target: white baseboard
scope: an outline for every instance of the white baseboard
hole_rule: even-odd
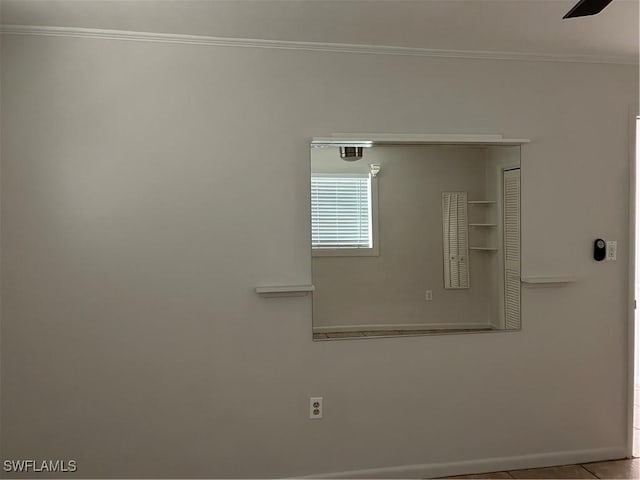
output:
[[[445,329],[467,329],[490,328],[493,326],[488,323],[423,323],[417,324],[362,324],[350,325],[328,326],[321,326],[313,327],[313,332],[316,333],[351,331],[357,331],[404,330],[419,330],[426,329],[430,330]]]
[[[420,464],[377,468],[311,475],[297,478],[391,478],[397,479],[414,478],[434,478],[457,475],[503,471],[592,462],[625,458],[627,450],[625,446],[593,449],[543,453],[506,457],[500,457],[445,463]]]

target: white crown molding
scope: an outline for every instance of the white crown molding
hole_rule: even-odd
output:
[[[196,35],[142,32],[87,28],[21,25],[0,25],[0,34],[9,35],[47,36],[116,40],[232,47],[259,48],[346,53],[430,57],[528,61],[586,63],[594,63],[638,65],[638,58],[607,56],[514,52],[433,49],[375,45],[351,44],[237,38]]]

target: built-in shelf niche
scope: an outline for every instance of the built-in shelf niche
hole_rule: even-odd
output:
[[[489,219],[490,212],[494,212],[492,208],[472,209],[468,217],[476,220],[468,223],[468,225],[472,231],[481,232],[493,232],[498,226],[498,224],[494,222],[495,218]],[[479,252],[483,252],[488,253],[497,252],[498,248],[491,246],[491,242],[488,240],[489,234],[485,234],[483,243],[476,239],[475,242],[480,244],[470,246],[468,250]],[[467,204],[471,207],[494,207],[498,204],[493,200],[469,200]]]

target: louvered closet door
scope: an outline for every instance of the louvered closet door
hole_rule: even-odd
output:
[[[520,169],[504,170],[503,181],[503,195],[504,255],[505,277],[504,281],[505,289],[505,329],[520,329],[520,204]]]
[[[448,289],[469,288],[468,249],[467,200],[467,192],[443,192],[442,197],[443,233],[444,286]]]

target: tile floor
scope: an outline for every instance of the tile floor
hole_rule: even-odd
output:
[[[628,459],[572,465],[542,468],[519,470],[457,476],[446,478],[465,479],[640,479],[640,459]]]

